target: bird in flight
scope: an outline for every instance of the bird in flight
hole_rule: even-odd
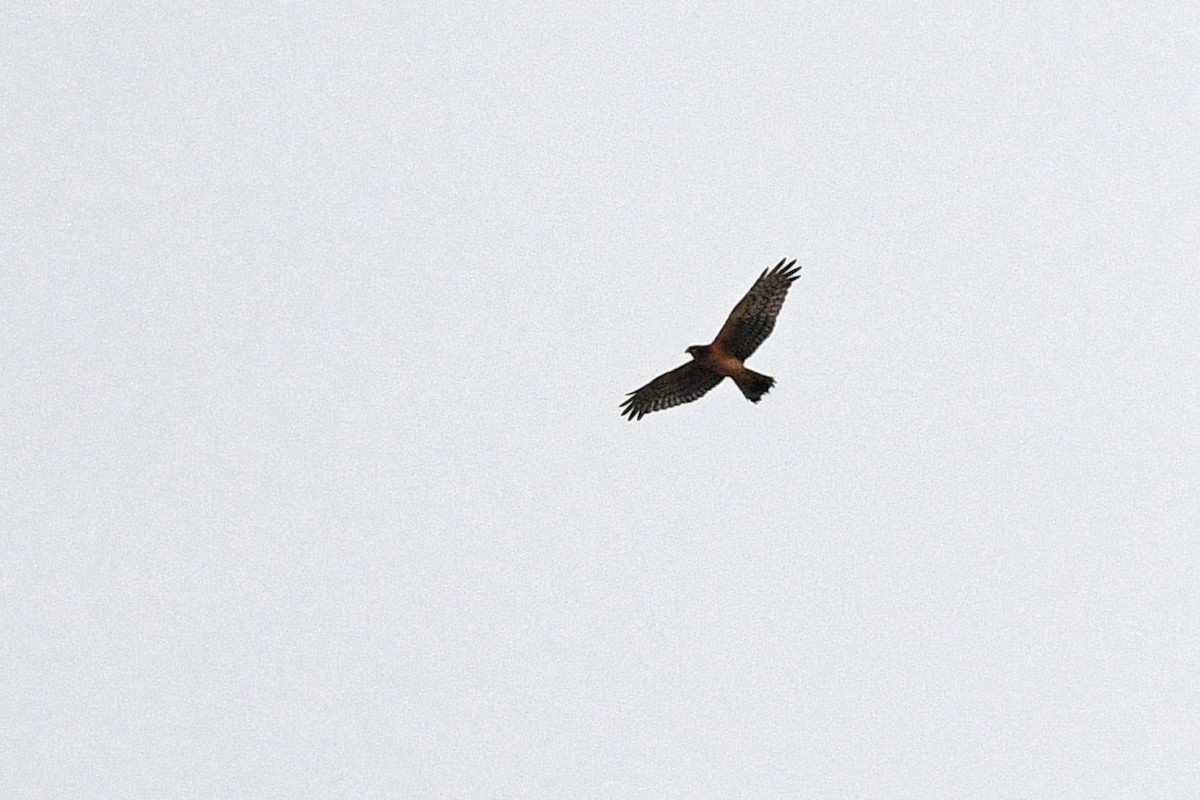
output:
[[[646,414],[697,400],[727,377],[732,378],[747,399],[756,404],[775,383],[773,378],[750,370],[743,363],[771,333],[790,286],[799,277],[800,267],[795,267],[795,260],[785,264],[785,258],[771,270],[763,272],[747,294],[735,307],[711,344],[689,346],[686,350],[693,360],[656,378],[631,394],[621,405],[621,413],[631,420],[640,419]]]

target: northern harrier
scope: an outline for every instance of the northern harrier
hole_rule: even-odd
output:
[[[765,270],[747,294],[735,307],[711,344],[689,346],[686,350],[694,360],[656,378],[631,394],[622,404],[622,413],[631,420],[639,419],[649,413],[696,400],[720,383],[726,377],[731,377],[746,398],[755,403],[775,384],[774,379],[748,369],[743,362],[758,348],[771,332],[791,284],[799,275],[800,267],[794,267],[795,261],[785,264],[785,258],[769,271]]]

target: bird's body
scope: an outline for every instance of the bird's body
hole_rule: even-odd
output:
[[[741,359],[736,358],[724,349],[710,345],[692,346],[688,350],[697,365],[723,377],[731,377],[745,396],[753,402],[758,402],[761,398],[774,384],[774,379],[750,370]]]
[[[751,370],[743,363],[770,334],[791,283],[800,275],[794,261],[785,265],[786,258],[769,271],[765,270],[748,293],[735,307],[713,342],[707,345],[694,345],[686,348],[693,360],[659,377],[632,393],[622,404],[622,413],[631,420],[639,419],[646,414],[698,399],[727,377],[733,379],[746,398],[756,403],[774,384],[774,379]]]
[[[717,349],[710,345],[692,346],[689,351],[695,361],[721,375],[732,377],[741,370],[745,369],[744,362],[734,357],[722,349]]]

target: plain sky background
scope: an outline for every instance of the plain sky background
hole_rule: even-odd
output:
[[[487,4],[6,4],[0,25],[0,793],[6,798],[933,798],[1200,797],[1200,14],[1195,3]],[[685,360],[684,347],[708,341],[760,271],[786,256],[804,265],[772,337],[750,362],[779,383],[756,407],[725,382],[701,401],[628,423],[617,415],[623,395]]]

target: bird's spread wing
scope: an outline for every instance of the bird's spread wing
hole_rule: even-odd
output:
[[[642,417],[649,413],[693,401],[699,398],[718,384],[724,377],[702,366],[694,360],[656,378],[634,392],[621,404],[623,409],[621,413],[628,416],[631,421]]]
[[[748,358],[772,332],[777,317],[791,284],[799,275],[800,267],[795,267],[795,260],[785,265],[785,259],[768,272],[764,271],[748,293],[735,307],[714,341],[714,345],[724,349],[740,360]]]

